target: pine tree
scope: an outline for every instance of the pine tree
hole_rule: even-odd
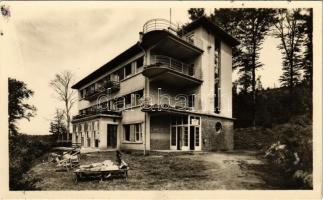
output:
[[[305,82],[312,88],[313,74],[313,45],[312,41],[313,35],[313,10],[311,7],[310,9],[306,9],[305,11],[301,16],[303,19],[305,23],[304,24],[304,32],[305,36],[304,41],[305,49],[303,61],[303,66]]]
[[[262,48],[262,45],[266,36],[267,36],[274,21],[275,11],[272,9],[258,9],[248,8],[246,9],[215,9],[215,13],[211,15],[211,19],[226,31],[238,39],[241,43],[239,47],[233,49],[233,69],[238,69],[239,75],[240,73],[239,81],[242,86],[244,91],[247,92],[251,89],[252,95],[252,100],[253,104],[252,108],[253,124],[255,126],[256,98],[256,70],[264,65],[259,60],[259,53]]]
[[[289,108],[290,114],[294,113],[295,107],[293,99],[294,94],[293,89],[301,80],[301,74],[303,58],[303,49],[302,45],[304,40],[304,25],[305,21],[300,14],[303,9],[290,9],[292,10],[284,9],[278,9],[277,12],[276,19],[275,28],[272,35],[281,40],[281,42],[277,48],[281,50],[283,57],[283,73],[280,78],[281,85],[289,88]]]
[[[66,135],[67,131],[66,126],[64,122],[64,111],[62,111],[58,109],[57,108],[53,119],[50,123],[50,132],[57,137],[58,140],[64,140],[64,135]]]

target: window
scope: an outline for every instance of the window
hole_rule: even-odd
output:
[[[222,124],[219,122],[218,121],[215,125],[215,130],[217,134],[221,133],[222,129]]]
[[[73,133],[77,132],[76,131],[76,125],[73,125]]]
[[[136,64],[137,72],[140,71],[138,69],[142,67],[144,64],[144,57],[143,56],[141,57],[136,60]]]
[[[114,107],[118,110],[123,109],[125,106],[125,97],[120,97],[114,101]]]
[[[193,95],[189,95],[188,98],[188,107],[190,108],[194,108],[195,102],[195,94],[191,94]]]
[[[196,117],[192,116],[190,118],[190,124],[193,125],[197,126],[200,125],[200,117]]]
[[[141,124],[135,124],[135,141],[137,142],[141,142],[142,140],[142,128]]]
[[[188,127],[184,127],[184,137],[183,138],[184,142],[184,146],[188,146]]]
[[[130,141],[130,125],[124,125],[124,141]]]
[[[131,142],[141,142],[142,140],[142,124],[140,123],[136,124],[134,124],[124,125],[124,141]]]
[[[124,69],[122,66],[122,68],[116,71],[115,73],[119,78],[120,81],[124,79],[125,77],[124,73]]]
[[[85,122],[84,127],[84,131],[87,132],[88,130],[88,124],[89,123]]]
[[[132,94],[132,106],[136,106],[141,104],[143,102],[141,101],[143,97],[143,90],[140,90]]]
[[[174,146],[176,145],[176,127],[172,127],[171,130],[171,145]]]
[[[125,69],[125,77],[127,77],[131,75],[132,74],[132,70],[131,63],[130,63],[124,67]]]
[[[78,126],[78,131],[81,132],[82,132],[82,125],[80,123]]]
[[[221,42],[216,40],[215,42],[214,61],[214,112],[216,113],[220,113],[220,105],[221,99],[220,90],[221,88],[220,81],[221,75],[220,77],[221,69],[221,53],[220,49],[221,49]]]
[[[127,94],[129,95],[125,95],[124,98],[125,106],[126,108],[131,107],[132,103],[131,105],[131,94]]]
[[[86,89],[82,89],[81,92],[81,98],[85,98],[86,94]]]
[[[195,146],[199,146],[200,142],[200,136],[199,127],[195,127],[195,131],[196,129],[195,134]]]

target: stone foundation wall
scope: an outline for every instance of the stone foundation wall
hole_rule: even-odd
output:
[[[209,116],[201,116],[202,124],[201,128],[202,130],[202,150],[205,151],[211,151],[228,150],[232,150],[234,146],[233,133],[233,120],[215,117]],[[215,127],[217,122],[221,123],[222,127],[221,131],[217,132]]]

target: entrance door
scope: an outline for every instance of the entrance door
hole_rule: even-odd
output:
[[[113,149],[117,148],[117,125],[108,124],[107,127],[107,148],[111,148]]]

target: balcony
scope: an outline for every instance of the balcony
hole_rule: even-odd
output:
[[[189,37],[183,34],[178,34],[181,33],[181,29],[177,27],[176,26],[176,25],[167,20],[163,19],[151,19],[144,24],[143,29],[143,34],[154,31],[166,31],[172,34],[177,36],[187,42],[201,49],[202,49],[203,45],[202,40],[199,39],[195,37]]]
[[[144,67],[143,75],[147,77],[152,81],[159,81],[164,83],[168,85],[174,85],[182,87],[194,85],[198,85],[202,83],[202,81],[194,76],[194,66],[170,57],[162,55],[152,55],[151,58],[150,65]]]
[[[97,89],[87,91],[84,97],[85,100],[89,100],[89,101],[93,100],[97,98],[102,94],[105,92],[110,93],[116,92],[116,91],[120,90],[120,82],[118,81],[107,80],[103,85],[96,88]]]
[[[188,36],[188,35],[183,34],[180,28],[173,24],[169,21],[164,19],[153,19],[146,22],[143,27],[142,36],[142,44],[147,47],[153,45],[157,45],[153,47],[152,51],[156,51],[156,54],[166,54],[172,57],[175,57],[181,59],[185,59],[200,55],[203,51],[203,44],[201,40],[193,35]]]
[[[73,121],[79,120],[85,118],[92,117],[100,115],[107,115],[113,117],[121,117],[121,112],[116,110],[114,110],[100,109],[95,106],[93,106],[84,110],[80,111],[80,114],[73,116],[72,122]]]

